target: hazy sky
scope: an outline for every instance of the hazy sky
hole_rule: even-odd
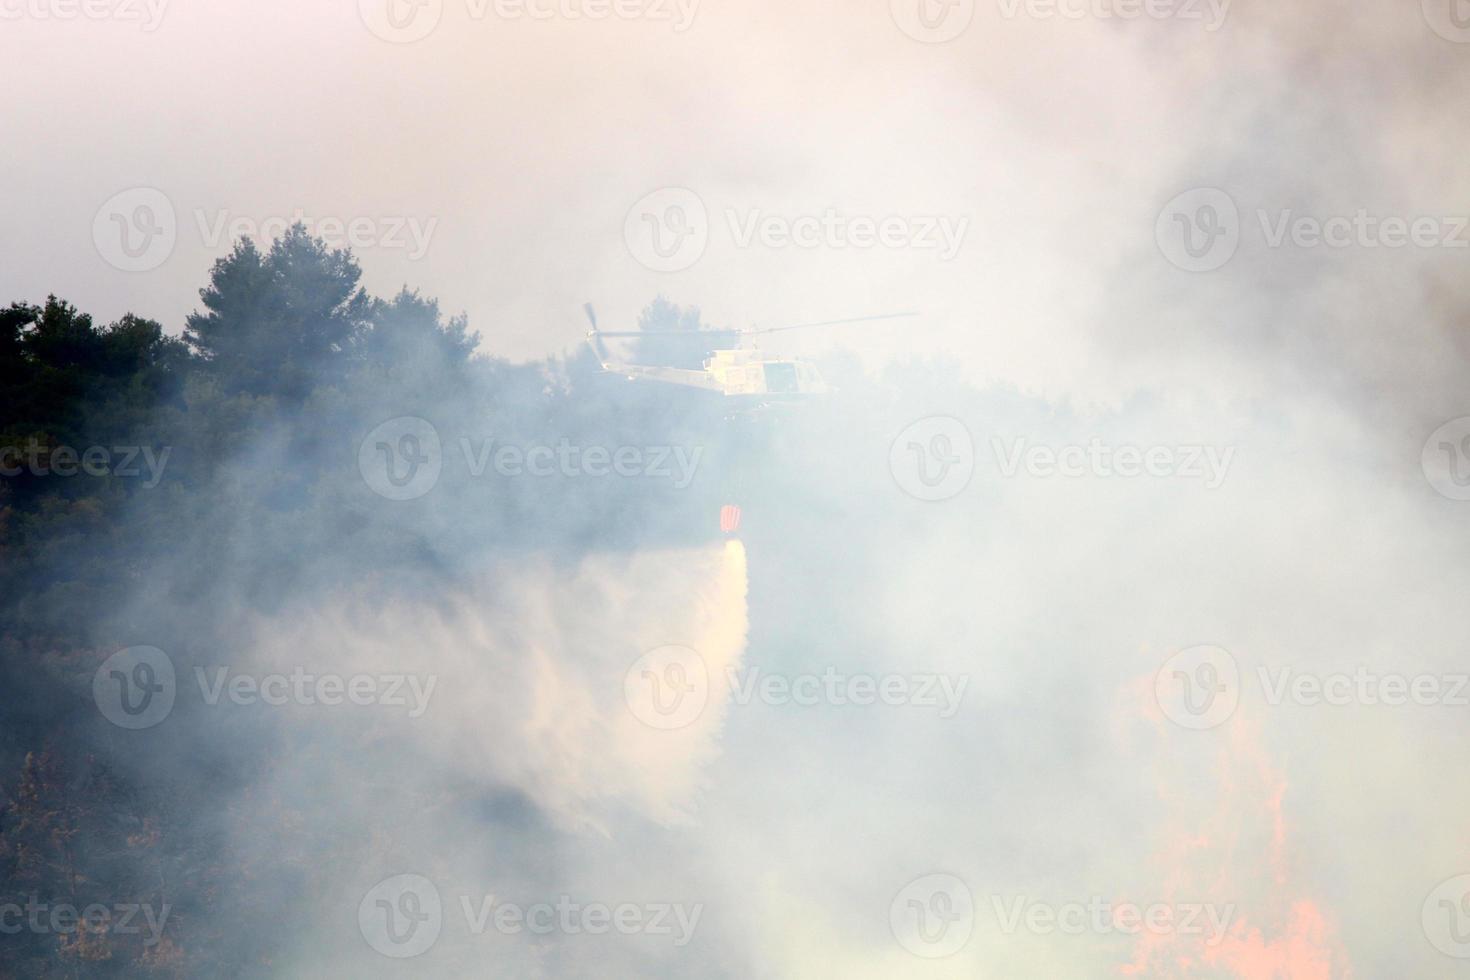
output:
[[[62,19],[67,0],[3,0],[4,229],[0,245],[0,294],[34,301],[53,290],[105,319],[132,309],[179,330],[213,259],[228,251],[232,234],[297,214],[355,230],[367,286],[382,293],[407,282],[468,313],[491,352],[524,359],[567,348],[582,336],[581,302],[595,300],[608,323],[626,322],[657,293],[702,307],[716,324],[778,323],[917,308],[921,319],[783,339],[806,351],[837,342],[885,353],[955,352],[973,377],[1107,401],[1172,379],[1238,397],[1283,382],[1237,360],[1242,338],[1257,361],[1265,338],[1279,370],[1319,356],[1385,371],[1368,305],[1421,321],[1425,273],[1456,268],[1464,253],[1438,248],[1270,248],[1264,234],[1286,208],[1299,215],[1447,215],[1466,208],[1458,105],[1470,48],[1456,42],[1448,5],[1232,3],[1154,4],[1123,20],[1108,0],[926,3],[927,30],[914,4],[627,0],[596,21],[574,0],[526,4],[472,0],[210,3],[95,0],[101,19]],[[1184,272],[1160,254],[1155,220],[1175,195],[1200,187],[1224,188],[1241,209],[1241,249],[1215,273]],[[689,197],[642,199],[668,187],[691,190],[705,213],[686,223],[704,250],[676,255],[671,272],[648,268],[645,214],[662,221]],[[137,187],[161,191],[175,215],[139,273],[114,267],[120,221],[141,220]],[[1321,288],[1270,295],[1286,269],[1298,285],[1305,265]],[[1424,324],[1392,327],[1422,348]],[[860,225],[896,219],[885,240]]]

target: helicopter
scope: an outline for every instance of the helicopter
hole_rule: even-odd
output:
[[[710,392],[730,400],[726,421],[739,420],[753,421],[773,410],[776,405],[786,405],[807,398],[833,392],[814,365],[800,358],[771,355],[744,345],[748,338],[785,331],[915,316],[912,311],[746,330],[669,331],[601,331],[591,302],[583,307],[591,326],[586,338],[602,371],[634,381],[650,381]],[[706,333],[711,339],[700,369],[616,362],[607,350],[604,338],[643,338],[662,335],[686,338]],[[739,534],[742,522],[742,507],[732,501],[720,507],[719,529],[727,539]],[[737,337],[742,346],[731,348],[716,346],[719,341],[732,335]]]
[[[591,325],[587,338],[602,370],[635,381],[652,381],[714,392],[755,408],[763,407],[778,401],[790,401],[829,393],[833,390],[823,379],[816,366],[800,358],[771,355],[743,345],[744,338],[786,331],[914,316],[912,311],[754,329],[703,331],[714,337],[736,335],[742,339],[742,346],[733,349],[711,348],[700,369],[619,363],[612,359],[603,338],[642,338],[654,336],[691,337],[691,331],[600,331],[592,303],[586,303],[584,309]]]

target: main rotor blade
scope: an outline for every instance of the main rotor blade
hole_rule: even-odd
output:
[[[598,331],[599,336],[617,338],[661,336],[695,337],[714,336],[739,333],[742,331],[734,330],[711,329],[707,330],[666,330],[644,331],[630,331],[612,332]]]
[[[815,327],[848,324],[880,320],[915,316],[919,315],[917,311],[905,311],[907,312],[890,313],[877,315],[789,325],[740,331],[745,335],[770,333]]]

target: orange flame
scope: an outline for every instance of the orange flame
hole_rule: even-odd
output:
[[[1175,728],[1162,716],[1153,697],[1153,677],[1148,674],[1127,687],[1129,709],[1119,726],[1119,734],[1137,733],[1140,713],[1148,724],[1148,737],[1138,749],[1150,768],[1165,815],[1155,862],[1162,867],[1163,894],[1170,900],[1203,902],[1234,909],[1224,935],[1138,934],[1130,961],[1118,967],[1120,975],[1156,978],[1229,977],[1239,980],[1350,980],[1352,972],[1329,915],[1293,881],[1285,805],[1289,787],[1285,774],[1273,763],[1258,722],[1250,720],[1244,706],[1220,728],[1199,732]],[[1201,752],[1210,763],[1200,773]]]

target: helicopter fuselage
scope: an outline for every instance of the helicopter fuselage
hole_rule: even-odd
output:
[[[830,390],[815,367],[803,360],[774,357],[750,350],[715,350],[704,362],[704,370],[727,396],[791,397],[826,393]]]

